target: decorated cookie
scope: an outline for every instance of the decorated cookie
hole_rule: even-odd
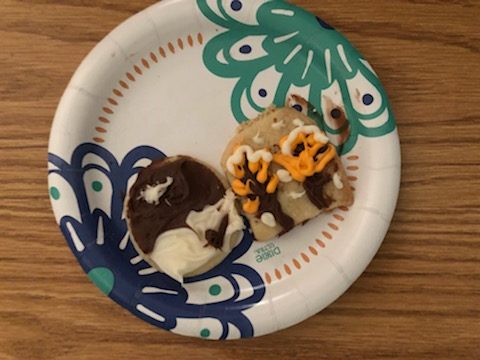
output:
[[[241,239],[245,223],[235,208],[235,196],[231,190],[226,191],[225,186],[212,169],[190,157],[179,156],[155,161],[148,167],[140,171],[136,181],[130,190],[126,207],[129,226],[136,248],[150,264],[180,282],[186,277],[206,272],[224,259]]]
[[[238,196],[243,214],[248,218],[255,237],[258,241],[265,241],[289,231],[297,225],[303,224],[323,212],[342,206],[350,206],[353,201],[352,191],[334,145],[330,144],[327,136],[309,117],[290,108],[270,108],[258,117],[241,126],[225,151],[222,162],[233,191]]]

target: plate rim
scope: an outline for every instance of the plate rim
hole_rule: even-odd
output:
[[[77,68],[65,90],[56,111],[56,114],[59,110],[66,93],[70,88],[73,79],[77,74],[78,71],[82,66],[90,57],[97,50],[101,49],[105,42],[112,32],[121,27],[126,25],[126,23],[136,16],[143,14],[153,8],[162,7],[175,3],[181,3],[188,0],[166,0],[157,3],[126,19],[100,41],[93,48],[85,57],[82,62]],[[107,295],[118,304],[129,311],[133,314],[138,317],[138,314],[132,311],[130,304],[121,297],[118,298]],[[71,246],[71,245],[67,240],[67,243],[83,270],[87,273],[87,267],[84,262],[83,255],[79,256],[78,255]],[[49,155],[52,143],[57,141],[58,134],[54,132],[55,122],[59,121],[56,116],[50,133],[49,144]],[[398,183],[400,185],[401,177],[402,160],[401,159],[401,146],[399,145],[398,149],[399,163],[393,167],[399,170]],[[344,292],[348,290],[351,286],[366,269],[366,266],[353,281],[337,296],[335,296],[332,302],[337,300]],[[398,201],[400,186],[399,186],[395,194],[392,194],[392,200],[395,209]],[[368,266],[377,252],[383,242],[385,237],[384,236],[373,253],[372,258],[368,261],[367,266]],[[386,228],[385,232],[387,232],[390,227],[391,222],[393,218],[393,213],[392,216],[386,223]],[[157,327],[159,327],[157,323],[146,318],[142,318],[142,320],[146,321]],[[299,319],[296,323],[297,324],[303,321],[312,315],[307,316]],[[261,335],[266,335],[280,330],[282,328],[279,328],[271,332],[268,332]],[[395,136],[398,141],[400,140],[397,129],[395,132]],[[53,211],[55,212],[54,205],[53,206],[54,199],[50,198]],[[395,123],[396,130],[397,128],[398,130],[396,122]],[[50,179],[49,181],[49,190],[50,188]],[[344,37],[340,32],[339,35]],[[356,48],[354,49],[360,54]],[[293,326],[294,324],[289,325]]]

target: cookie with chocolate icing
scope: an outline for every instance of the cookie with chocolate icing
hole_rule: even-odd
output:
[[[222,163],[233,191],[239,198],[243,214],[248,218],[255,237],[258,241],[265,241],[289,231],[296,226],[302,224],[324,212],[342,206],[350,206],[353,201],[353,194],[341,162],[334,147],[313,120],[291,108],[276,108],[272,107],[255,119],[241,125],[227,147],[222,159]]]
[[[126,204],[126,212],[130,231],[135,247],[148,263],[180,282],[186,277],[204,273],[221,262],[241,239],[244,228],[244,223],[235,206],[235,194],[225,188],[224,184],[212,169],[192,158],[184,156],[155,160],[151,165],[139,172],[137,179],[129,192]]]

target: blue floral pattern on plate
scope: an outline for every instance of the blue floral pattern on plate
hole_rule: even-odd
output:
[[[50,193],[54,207],[63,197],[74,196],[78,209],[59,215],[59,225],[71,249],[90,278],[104,293],[139,317],[156,326],[174,331],[179,319],[194,319],[207,318],[218,320],[220,339],[226,339],[232,326],[236,327],[241,337],[254,336],[254,328],[243,312],[262,300],[266,291],[262,279],[254,269],[237,261],[252,246],[252,238],[247,230],[241,242],[221,264],[205,274],[187,279],[183,285],[150,267],[138,254],[130,240],[124,214],[124,203],[129,184],[144,165],[153,159],[164,157],[163,153],[151,147],[142,146],[132,150],[119,162],[112,153],[100,145],[86,143],[78,146],[69,162],[53,154],[49,154]],[[190,303],[188,290],[193,286],[206,292],[206,303]],[[219,284],[228,284],[231,289],[230,295],[215,301],[222,288]],[[252,284],[250,289],[242,289],[237,282],[238,275]],[[196,336],[209,337],[212,329],[204,328]],[[243,291],[250,291],[249,296],[242,296]]]

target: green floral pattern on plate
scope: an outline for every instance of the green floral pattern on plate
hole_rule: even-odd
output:
[[[313,15],[295,6],[279,0],[265,1],[259,6],[256,15],[256,24],[243,21],[237,13],[241,13],[242,8],[247,11],[246,1],[221,1],[197,0],[197,4],[203,15],[216,24],[226,29],[206,43],[203,55],[204,62],[209,71],[223,78],[236,78],[237,82],[231,95],[231,109],[238,122],[248,119],[244,109],[246,105],[258,112],[263,111],[268,105],[261,103],[270,91],[274,94],[271,100],[276,106],[284,106],[293,89],[308,89],[305,95],[310,103],[324,115],[316,120],[321,122],[320,126],[331,135],[335,136],[345,132],[345,126],[350,127],[348,137],[342,141],[341,151],[344,155],[353,149],[360,135],[367,137],[377,137],[385,135],[395,130],[395,121],[385,92],[378,78],[370,66],[344,37],[324,22]],[[325,104],[325,99],[331,100],[345,112],[348,122],[338,128],[332,125],[332,114]],[[258,86],[258,80],[274,70],[279,76],[274,89],[267,89]]]

